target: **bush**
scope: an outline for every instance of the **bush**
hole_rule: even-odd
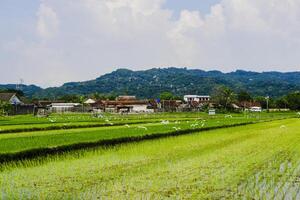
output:
[[[13,107],[10,103],[2,101],[0,101],[0,115],[6,115],[11,113],[13,109]]]

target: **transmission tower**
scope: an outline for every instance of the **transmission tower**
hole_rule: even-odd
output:
[[[22,79],[20,79],[18,84],[16,84],[16,90],[22,90],[22,86],[24,82],[24,79],[20,78]]]

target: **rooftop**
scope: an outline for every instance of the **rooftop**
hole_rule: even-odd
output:
[[[17,94],[15,93],[0,93],[0,101],[6,101],[6,102],[10,101],[13,96]]]

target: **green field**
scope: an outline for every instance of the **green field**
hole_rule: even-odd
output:
[[[53,115],[48,118],[35,118],[31,116],[5,117],[0,119],[0,128],[14,131],[0,134],[0,198],[5,199],[153,199],[272,199],[295,199],[300,198],[300,120],[295,113],[280,113],[238,114],[209,116],[204,113],[168,113],[164,114],[136,115],[106,115],[96,118],[89,115]],[[79,125],[102,124],[98,127],[77,127],[64,125],[60,127],[62,123]],[[57,126],[56,130],[48,130],[48,127]],[[44,129],[29,130],[37,127]]]

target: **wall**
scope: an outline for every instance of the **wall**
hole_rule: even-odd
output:
[[[148,106],[146,105],[133,105],[132,113],[133,112],[154,112],[154,110],[152,109],[147,109]]]

